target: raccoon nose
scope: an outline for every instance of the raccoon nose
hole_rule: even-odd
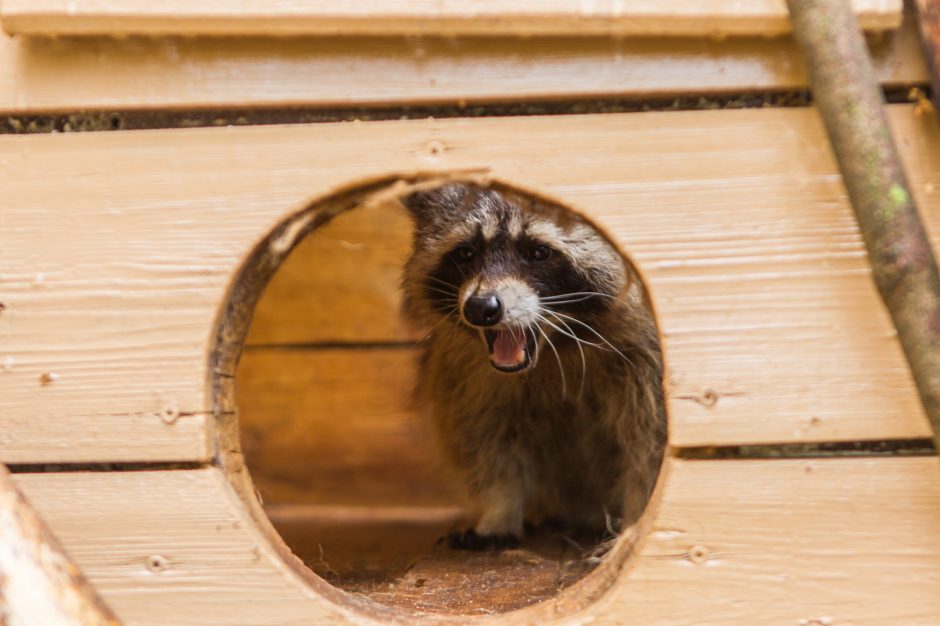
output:
[[[503,304],[497,295],[491,293],[480,296],[473,296],[467,299],[463,307],[464,317],[472,324],[478,326],[491,326],[499,322],[502,316]]]

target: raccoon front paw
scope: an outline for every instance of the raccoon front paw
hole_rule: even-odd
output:
[[[510,534],[497,534],[491,535],[479,534],[473,528],[462,531],[452,531],[447,538],[448,546],[453,549],[472,550],[476,551],[497,550],[516,548],[520,547],[520,540],[516,535]]]

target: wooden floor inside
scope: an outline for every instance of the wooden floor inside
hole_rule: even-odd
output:
[[[379,516],[357,518],[356,514],[322,516],[318,519],[299,519],[274,510],[272,521],[292,550],[315,572],[335,586],[389,606],[421,612],[452,614],[486,614],[513,610],[548,599],[589,573],[600,560],[593,554],[597,545],[595,538],[579,536],[553,529],[535,529],[517,549],[478,552],[454,549],[447,545],[446,536],[460,521],[458,512],[428,510],[425,519],[415,514],[383,519]]]

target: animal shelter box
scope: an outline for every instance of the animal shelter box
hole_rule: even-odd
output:
[[[662,336],[666,362],[670,444],[674,450],[705,446],[911,439],[930,434],[893,332],[874,290],[857,229],[816,113],[807,109],[431,120],[0,137],[4,198],[0,261],[4,271],[0,339],[7,369],[0,376],[0,450],[6,463],[174,462],[176,469],[125,472],[20,474],[16,480],[105,599],[128,624],[198,624],[341,623],[395,617],[334,589],[296,564],[245,500],[245,468],[211,462],[238,449],[229,407],[218,407],[214,385],[234,372],[212,370],[218,321],[253,250],[295,214],[339,193],[402,177],[466,174],[489,177],[550,197],[582,214],[631,259],[646,282]],[[940,571],[935,458],[894,458],[695,461],[671,453],[625,569],[602,566],[585,585],[515,616],[535,622],[584,610],[598,623],[692,623],[707,614],[715,625],[768,621],[788,611],[793,599],[822,612],[791,617],[816,620],[834,611],[843,622],[876,624],[901,618],[915,605],[926,623],[940,613],[935,590]],[[932,233],[940,230],[940,163],[937,122],[899,104],[888,109],[917,199]],[[383,379],[366,354],[344,393],[357,398]],[[393,324],[373,331],[372,341],[411,340],[407,332]],[[168,568],[155,573],[144,566],[153,554],[165,558]],[[396,263],[382,262],[383,281],[398,281]],[[846,604],[862,587],[872,590],[867,602]],[[357,337],[358,329],[333,328],[336,337]]]

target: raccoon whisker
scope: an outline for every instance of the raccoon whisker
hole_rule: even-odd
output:
[[[562,294],[556,294],[551,296],[541,297],[540,300],[545,301],[555,301],[559,299],[579,296],[583,296],[585,300],[590,297],[604,297],[617,300],[617,297],[612,295],[598,292],[585,291],[587,292],[573,292]]]
[[[430,339],[434,330],[441,324],[449,319],[453,315],[458,312],[459,305],[455,304],[455,305],[445,312],[442,318],[438,320],[430,327],[425,335],[424,340]]]
[[[564,399],[567,395],[566,390],[566,380],[563,365],[558,352],[554,345],[551,341],[548,336],[538,323],[533,324],[529,324],[530,329],[533,325],[542,335],[554,353],[558,365],[561,378],[562,388],[562,396]]]
[[[568,332],[564,331],[542,315],[537,315],[540,319],[549,325],[562,335],[569,337],[574,341],[578,348],[582,366],[582,374],[580,380],[578,395],[578,399],[582,398],[586,377],[586,359],[582,344],[586,345],[607,351],[609,349],[602,345],[586,341],[576,336],[570,326],[558,317],[553,312],[546,310],[550,315],[555,316],[555,319],[566,328]]]
[[[546,318],[538,314],[538,318],[549,325],[561,334],[568,337],[577,343],[592,346],[604,350],[609,350],[603,344],[590,342],[576,336],[571,328],[560,319],[557,317],[557,313],[543,307],[542,310],[556,317],[556,320],[567,327],[570,333],[563,330]]]
[[[425,278],[430,281],[434,281],[441,285],[451,288],[456,292],[459,291],[459,286],[451,283],[442,279],[430,275]]]
[[[544,304],[557,305],[576,303],[581,302],[587,300],[593,296],[585,296],[579,298],[568,300],[553,300],[546,303],[545,300],[540,301]]]
[[[589,325],[584,322],[573,317],[556,312],[551,312],[552,314],[569,320],[584,327],[596,336],[633,368],[637,365],[612,344],[601,334]]]
[[[582,374],[580,380],[578,395],[578,399],[580,400],[583,394],[586,377],[586,360],[583,348],[581,343],[587,343],[577,337],[569,325],[559,318],[556,317],[557,321],[570,332],[570,336],[574,337],[580,356],[582,367]],[[552,324],[547,319],[540,315],[538,316],[547,323]]]
[[[606,347],[595,344],[588,344],[591,345],[596,345],[599,349],[612,351],[619,356],[632,368],[636,369],[636,364],[620,350],[612,344],[602,335],[587,324],[579,320],[572,318],[568,318],[573,322],[585,327],[593,334],[603,341]],[[556,311],[553,315],[559,315]]]
[[[429,291],[433,291],[433,292],[451,297],[456,300],[458,294],[455,292],[446,291],[446,290],[435,287],[429,285],[425,285],[425,289]]]

